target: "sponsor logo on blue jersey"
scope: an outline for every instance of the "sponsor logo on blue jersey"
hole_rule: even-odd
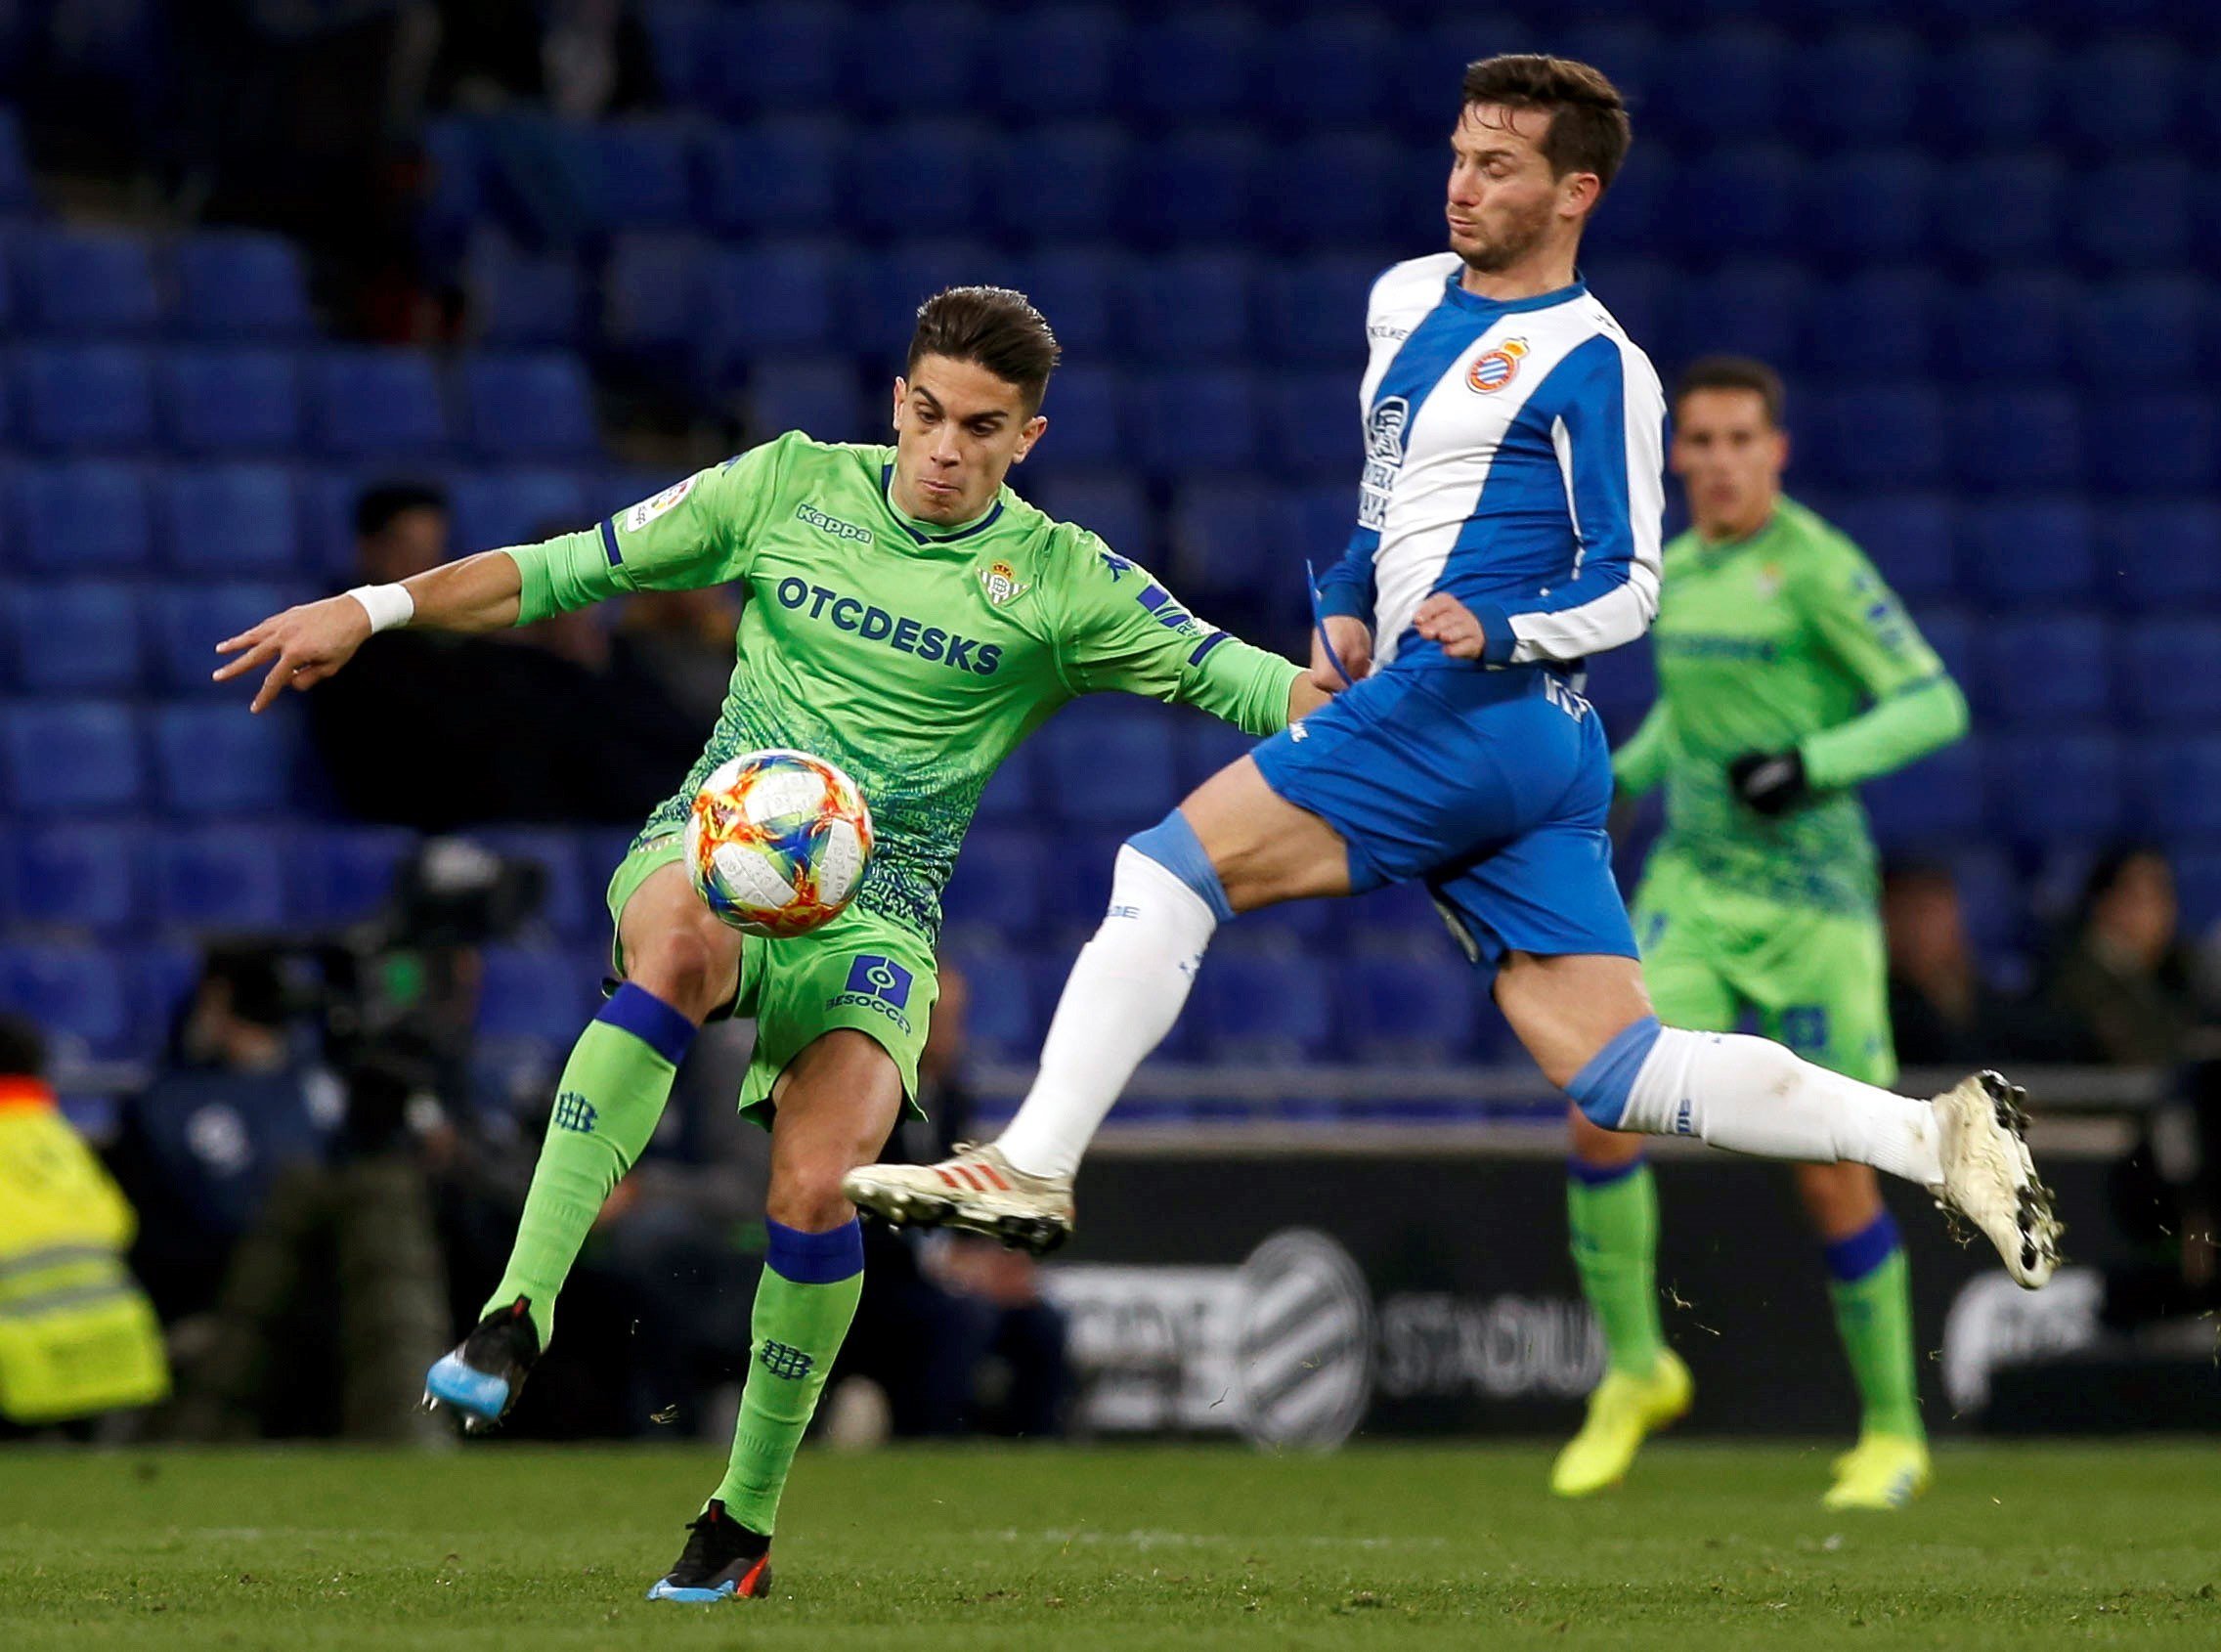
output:
[[[1001,644],[984,643],[944,628],[930,626],[914,618],[896,615],[831,588],[791,576],[778,584],[773,594],[781,606],[799,613],[806,609],[810,620],[830,624],[832,628],[954,670],[984,675],[992,674],[1000,668]]]
[[[1367,457],[1362,474],[1359,518],[1362,527],[1377,532],[1382,528],[1394,484],[1405,457],[1405,431],[1411,409],[1406,397],[1394,396],[1382,400],[1372,412],[1367,422]]]

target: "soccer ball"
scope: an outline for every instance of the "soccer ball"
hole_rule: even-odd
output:
[[[775,938],[799,935],[827,924],[847,906],[860,884],[875,840],[870,811],[856,784],[836,765],[801,751],[774,749],[748,753],[724,762],[708,777],[694,798],[685,833],[685,859],[697,893],[721,921],[746,934]]]

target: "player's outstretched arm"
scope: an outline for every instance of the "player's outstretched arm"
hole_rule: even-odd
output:
[[[216,652],[236,656],[213,672],[214,680],[227,681],[267,666],[267,670],[249,709],[261,713],[287,687],[302,691],[337,673],[375,630],[398,625],[468,632],[499,630],[516,623],[522,583],[517,562],[505,551],[487,551],[436,568],[402,583],[411,610],[401,613],[392,587],[376,587],[362,597],[352,592],[287,609],[216,645]],[[372,605],[386,608],[386,627],[373,624]]]

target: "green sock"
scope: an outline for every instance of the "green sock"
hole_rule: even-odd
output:
[[[1650,1375],[1665,1345],[1655,1283],[1655,1260],[1658,1221],[1654,1181],[1648,1164],[1638,1161],[1625,1173],[1600,1181],[1584,1179],[1588,1168],[1576,1160],[1567,1185],[1571,1248],[1586,1298],[1604,1331],[1610,1369],[1636,1375]]]
[[[791,1464],[854,1315],[861,1294],[863,1258],[860,1224],[853,1219],[830,1233],[808,1234],[769,1221],[769,1249],[753,1307],[751,1359],[726,1474],[714,1495],[744,1527],[767,1536],[773,1532],[780,1499]]]
[[[1839,1332],[1862,1405],[1862,1433],[1879,1433],[1917,1440],[1925,1438],[1916,1387],[1908,1263],[1894,1223],[1886,1211],[1868,1231],[1826,1246],[1831,1270],[1830,1293]]]
[[[608,1194],[642,1152],[664,1109],[676,1068],[696,1029],[682,1014],[639,987],[624,984],[581,1035],[562,1072],[557,1095],[503,1278],[481,1313],[489,1314],[525,1295],[543,1351],[551,1341],[554,1301]]]

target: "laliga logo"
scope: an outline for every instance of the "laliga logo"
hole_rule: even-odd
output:
[[[1467,376],[1468,387],[1476,393],[1493,393],[1512,381],[1516,374],[1520,360],[1529,352],[1529,345],[1523,337],[1506,340],[1497,348],[1481,355],[1472,364]]]

